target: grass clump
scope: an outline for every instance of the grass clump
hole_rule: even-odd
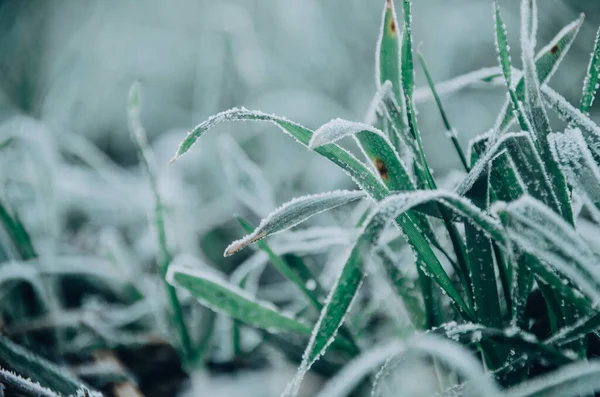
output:
[[[600,59],[597,39],[578,108],[549,87],[549,81],[578,35],[584,16],[564,27],[550,43],[536,53],[537,1],[523,0],[521,8],[521,71],[513,66],[500,4],[491,7],[499,64],[436,86],[422,54],[417,57],[446,129],[464,169],[464,177],[450,190],[440,188],[425,155],[415,98],[427,96],[415,88],[411,0],[402,0],[402,19],[398,19],[392,0],[385,0],[375,61],[377,90],[364,123],[335,118],[314,131],[282,117],[240,108],[224,111],[199,124],[183,139],[171,163],[189,151],[202,135],[220,123],[231,121],[268,121],[303,145],[334,163],[349,175],[358,188],[297,197],[263,217],[265,203],[272,202],[272,195],[263,191],[268,185],[259,170],[230,139],[221,142],[229,162],[225,171],[236,181],[235,194],[263,220],[255,227],[241,215],[236,217],[246,236],[229,244],[224,256],[238,256],[255,243],[259,251],[227,274],[206,265],[191,266],[178,263],[177,244],[169,240],[169,208],[161,193],[159,172],[141,124],[139,85],[131,87],[128,109],[131,137],[137,150],[151,201],[148,205],[157,252],[152,252],[151,280],[146,284],[132,276],[116,286],[111,265],[98,274],[76,265],[77,277],[90,279],[102,301],[68,306],[68,269],[57,265],[51,272],[38,264],[44,260],[16,212],[0,200],[0,220],[3,226],[2,255],[14,264],[0,268],[0,282],[11,287],[4,308],[10,338],[48,357],[41,358],[8,339],[0,336],[0,385],[23,395],[93,395],[107,384],[136,390],[136,379],[125,371],[101,371],[98,364],[109,360],[121,369],[128,351],[155,344],[174,349],[171,362],[189,373],[212,365],[212,348],[229,349],[233,365],[252,361],[274,346],[299,368],[281,395],[297,397],[310,370],[328,379],[317,396],[393,396],[406,361],[422,367],[435,381],[428,394],[460,396],[590,396],[600,390],[599,338],[600,320],[600,255],[593,243],[600,219],[600,127],[587,116],[595,97]],[[472,83],[484,84],[504,81],[507,97],[494,126],[463,150],[443,106],[443,96]],[[354,202],[357,214],[342,228],[312,228],[290,231],[313,216]],[[114,175],[102,156],[71,140],[69,150],[80,153],[114,182]],[[269,261],[285,286],[278,290],[260,280]],[[78,363],[80,379],[46,358]],[[346,253],[329,261],[323,253],[335,245],[345,245]],[[109,314],[99,320],[79,311],[91,307]],[[351,137],[364,158],[341,145]],[[548,112],[554,112],[566,125],[553,128]],[[271,244],[278,236],[290,235],[287,245]]]

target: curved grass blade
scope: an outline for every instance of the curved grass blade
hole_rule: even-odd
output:
[[[538,27],[538,13],[537,0],[521,0],[521,15],[525,15],[527,16],[525,28],[525,32],[527,35],[527,39],[531,44],[532,51],[534,50],[536,45],[536,39]]]
[[[136,148],[139,160],[147,175],[154,198],[154,222],[156,229],[160,253],[159,264],[159,268],[163,282],[165,286],[174,323],[177,329],[180,341],[180,348],[184,358],[189,358],[192,351],[191,341],[183,315],[180,303],[174,288],[166,282],[166,276],[171,260],[171,256],[167,244],[166,230],[164,221],[163,212],[164,206],[159,191],[157,183],[154,157],[149,147],[147,140],[146,132],[141,123],[140,112],[140,88],[138,83],[134,83],[130,89],[128,101],[128,119],[131,138]]]
[[[506,391],[504,395],[507,397],[574,397],[582,395],[587,395],[600,390],[600,363],[596,361],[587,362],[581,361],[566,366],[534,380],[529,381]]]
[[[380,33],[377,45],[376,56],[376,70],[377,84],[382,85],[387,81],[391,82],[395,99],[400,103],[402,99],[402,89],[400,85],[401,80],[400,71],[400,43],[398,31],[399,28],[393,2],[393,0],[386,0],[382,18]]]
[[[226,314],[234,319],[241,321],[247,324],[273,333],[282,332],[291,332],[309,336],[311,330],[310,326],[280,311],[273,305],[267,302],[259,301],[252,297],[247,292],[211,273],[178,265],[174,265],[169,268],[167,276],[167,281],[174,286],[186,289],[205,306],[214,311]]]
[[[400,97],[400,101],[398,101],[394,98],[394,94],[392,90],[392,84],[389,80],[384,82],[378,90],[374,99],[373,106],[376,106],[378,110],[385,114],[390,126],[393,131],[400,139],[406,147],[408,152],[413,155],[416,155],[416,150],[415,143],[410,134],[406,109],[403,96]]]
[[[365,124],[339,119],[334,119],[320,127],[315,131],[309,143],[309,148],[314,149],[336,141],[346,136],[355,136],[364,152],[366,157],[370,160],[377,171],[380,177],[389,190],[394,191],[414,190],[414,186],[407,171],[392,144],[382,131]]]
[[[600,76],[600,27],[597,32],[593,51],[586,76],[584,80],[583,91],[579,109],[583,114],[588,114],[593,104],[598,87]]]
[[[562,346],[581,339],[590,333],[598,331],[600,328],[600,313],[596,313],[582,319],[570,326],[561,329],[545,341],[546,344],[553,344],[558,346]]]
[[[583,23],[584,17],[582,13],[580,17],[563,28],[547,46],[540,50],[535,60],[535,65],[541,87],[549,81],[573,43]],[[495,129],[499,133],[505,132],[514,119],[514,107],[509,103],[503,107],[502,113],[498,119],[498,123]],[[524,81],[522,77],[518,82],[515,88],[515,93],[518,100],[523,102],[525,86]]]
[[[548,86],[544,86],[541,90],[544,99],[548,105],[556,111],[560,119],[581,129],[583,136],[589,147],[597,163],[600,159],[600,127],[596,124],[587,116],[573,106],[562,96]]]
[[[551,151],[548,141],[548,135],[552,132],[549,120],[545,110],[541,96],[539,79],[534,62],[533,55],[533,48],[530,38],[530,27],[526,26],[530,18],[529,11],[528,0],[523,0],[525,5],[522,9],[522,25],[523,27],[521,43],[522,47],[522,59],[524,67],[525,95],[525,100],[526,108],[533,131],[537,137],[536,141],[540,149],[540,156],[545,167],[549,175],[552,188],[558,200],[558,213],[562,215],[569,223],[573,224],[573,217],[569,194],[566,184],[565,178],[553,157]]]
[[[555,159],[560,165],[568,179],[571,185],[595,203],[600,202],[600,170],[585,142],[582,134],[579,129],[568,129],[563,133],[553,133],[548,136],[549,144]]]
[[[597,259],[587,244],[576,232],[572,227],[542,203],[526,195],[508,205],[497,203],[496,209],[511,239],[523,250],[549,263],[566,276],[574,281],[593,302],[600,302],[600,276],[595,269]]]
[[[83,383],[68,372],[49,361],[36,355],[22,347],[14,343],[4,336],[0,336],[0,365],[4,368],[9,368],[25,377],[27,377],[43,386],[63,395],[75,394],[79,388],[85,387]]]
[[[267,218],[263,219],[258,227],[250,234],[239,240],[235,241],[228,246],[225,251],[225,256],[231,255],[250,244],[275,233],[286,230],[303,222],[312,216],[350,202],[366,197],[365,193],[361,191],[344,191],[340,190],[326,193],[305,196],[294,199],[284,204],[270,214]]]
[[[498,81],[502,76],[502,71],[500,66],[494,66],[493,67],[483,68],[455,77],[451,79],[435,85],[436,91],[441,95],[455,93],[469,86],[486,85],[503,85],[503,82],[498,83]],[[413,97],[416,103],[422,103],[434,99],[431,89],[428,87],[420,87],[415,90]]]

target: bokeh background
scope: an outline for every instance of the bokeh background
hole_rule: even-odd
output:
[[[333,165],[298,145],[269,124],[223,124],[202,139],[192,151],[174,165],[166,165],[188,130],[214,113],[236,106],[276,113],[314,129],[336,116],[362,122],[375,89],[374,58],[383,1],[363,0],[84,0],[0,0],[0,139],[20,138],[0,151],[0,196],[18,210],[49,268],[64,266],[60,258],[79,256],[81,266],[94,267],[97,259],[127,282],[153,269],[157,248],[148,218],[153,205],[148,183],[141,172],[127,126],[127,93],[134,80],[142,82],[142,120],[157,158],[160,187],[168,209],[169,240],[173,251],[229,273],[251,254],[222,259],[223,247],[242,234],[230,216],[239,211],[255,221],[279,204],[297,195],[352,187],[351,181]],[[496,65],[491,0],[416,0],[413,9],[415,42],[427,60],[434,80],[440,82],[473,70]],[[538,0],[540,11],[538,48],[546,44],[562,27],[584,12],[587,18],[577,40],[550,84],[574,103],[578,99],[600,17],[600,8],[596,0]],[[441,99],[465,149],[471,137],[490,128],[506,96],[502,87],[467,89]],[[419,116],[425,149],[437,175],[445,175],[459,165],[434,104],[419,104]],[[502,0],[515,65],[520,65],[518,0]],[[254,173],[261,185],[239,194],[236,189],[245,182],[235,172],[236,164]],[[346,224],[343,211],[321,216],[315,223],[326,225]],[[273,388],[279,392],[290,376],[282,376]],[[418,69],[417,85],[423,87],[426,82]],[[0,252],[2,261],[11,259],[11,252]],[[328,251],[333,258],[339,250]]]

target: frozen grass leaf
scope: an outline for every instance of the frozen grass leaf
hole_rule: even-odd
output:
[[[541,87],[549,81],[573,43],[583,23],[583,13],[579,18],[563,28],[547,46],[540,50],[535,59],[535,65]],[[500,133],[504,133],[514,119],[514,107],[510,104],[505,105],[498,119],[498,124],[494,129]],[[516,97],[519,101],[523,101],[525,88],[524,80],[522,77],[518,82],[515,88]]]
[[[376,60],[376,68],[377,84],[382,85],[387,81],[391,82],[395,99],[400,103],[402,96],[402,89],[400,86],[401,79],[400,72],[400,35],[398,22],[394,7],[393,0],[385,0],[385,4],[377,47]]]
[[[403,17],[404,25],[401,52],[401,71],[402,85],[405,97],[412,99],[414,88],[414,70],[412,44],[412,16],[411,11],[412,5],[411,0],[402,0],[403,4]]]
[[[15,373],[10,372],[4,369],[0,368],[0,396],[4,397],[8,393],[6,389],[15,395],[45,397],[59,397],[56,393],[49,389],[29,379],[24,378]]]
[[[597,361],[574,363],[533,380],[529,381],[510,389],[505,392],[505,397],[574,397],[582,395],[588,395],[600,390],[600,365]]]
[[[582,98],[581,99],[579,110],[584,114],[588,114],[594,101],[598,87],[600,75],[600,28],[597,32],[593,52],[591,56],[586,76],[584,81]]]
[[[533,45],[531,41],[531,27],[527,24],[531,23],[531,9],[532,5],[528,4],[529,0],[523,0],[522,13],[522,30],[521,34],[522,60],[524,67],[525,89],[525,106],[531,126],[534,130],[530,131],[535,134],[535,142],[539,148],[539,154],[545,169],[548,174],[551,187],[557,199],[557,207],[554,209],[565,218],[569,223],[573,224],[573,217],[569,193],[567,189],[565,178],[553,157],[548,142],[548,135],[552,132],[549,120],[545,110],[541,96],[539,78],[534,61],[533,54]]]
[[[507,205],[497,205],[496,209],[511,239],[523,250],[550,264],[567,277],[574,281],[593,302],[600,302],[600,295],[598,287],[600,283],[600,275],[596,268],[597,259],[587,244],[576,232],[572,227],[542,203],[526,195]]]
[[[563,133],[553,133],[548,136],[551,150],[556,160],[560,165],[572,186],[585,195],[591,200],[596,203],[600,202],[600,169],[594,159],[579,129],[568,129]]]
[[[205,306],[212,310],[226,314],[249,325],[272,332],[291,332],[309,336],[311,330],[310,326],[303,323],[289,315],[283,313],[270,303],[257,300],[251,296],[247,292],[211,273],[178,265],[174,265],[168,269],[167,281],[172,285],[186,289]]]
[[[225,251],[225,256],[229,256],[242,249],[248,245],[272,234],[286,230],[303,222],[312,216],[339,206],[366,197],[365,193],[360,191],[344,191],[340,190],[326,193],[305,196],[293,199],[272,212],[269,216],[262,220],[258,227],[250,234],[239,240],[235,241],[228,246]]]
[[[355,136],[366,157],[371,161],[381,179],[391,191],[397,191],[414,190],[414,185],[398,154],[389,140],[382,131],[365,124],[339,119],[334,119],[320,127],[315,131],[309,143],[309,148],[314,149],[329,143],[332,143],[346,136]]]
[[[55,392],[63,395],[74,394],[83,386],[82,382],[63,369],[51,362],[38,356],[22,347],[12,342],[4,336],[0,336],[0,365],[11,368],[23,377],[26,377]]]

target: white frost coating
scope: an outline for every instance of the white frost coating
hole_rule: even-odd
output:
[[[554,46],[558,44],[561,39],[572,31],[573,31],[573,37],[569,40],[561,51],[561,55],[554,63],[550,73],[546,79],[547,82],[552,76],[555,72],[573,43],[576,36],[578,32],[583,24],[585,16],[582,12],[579,17],[574,21],[565,26],[553,39],[553,40],[539,51],[535,58],[536,61],[551,50]]]
[[[274,196],[270,184],[266,179],[261,169],[255,163],[250,160],[246,154],[234,139],[228,135],[221,135],[218,146],[220,156],[222,160],[225,176],[231,187],[240,201],[254,212],[260,216],[265,216],[275,205]]]
[[[424,335],[415,339],[413,343],[408,344],[407,354],[424,354],[438,359],[449,367],[455,370],[466,379],[470,380],[475,389],[479,391],[479,395],[483,397],[491,397],[500,396],[500,392],[489,375],[484,372],[479,361],[475,359],[471,352],[459,345],[445,339],[431,335]]]
[[[509,389],[505,393],[505,397],[529,397],[542,395],[546,397],[558,397],[584,395],[600,390],[600,363],[596,361],[587,362],[581,361],[576,363],[570,364],[550,373],[531,380]]]
[[[595,154],[600,155],[600,127],[596,124],[588,117],[582,113],[578,109],[574,107],[562,96],[548,86],[542,86],[541,91],[542,95],[547,104],[555,109],[562,120],[576,125],[580,128],[589,147]]]
[[[14,385],[18,388],[20,393],[25,393],[28,395],[43,397],[59,397],[51,390],[30,379],[24,378],[19,374],[0,368],[0,391],[1,395],[4,396],[4,388],[3,384],[6,383]]]
[[[515,139],[529,136],[527,132],[517,132],[515,133],[507,133],[502,135],[492,146],[488,147],[484,155],[476,163],[460,185],[456,189],[456,193],[460,195],[464,195],[472,188],[474,184],[483,174],[486,170],[488,164],[499,151],[504,143],[511,139]],[[472,145],[468,146],[472,148]]]
[[[547,262],[580,286],[586,295],[590,297],[595,305],[600,302],[600,273],[597,267],[598,258],[576,231],[559,216],[543,204],[527,195],[525,195],[509,204],[499,203],[492,208],[495,211],[509,217],[505,226],[512,241],[519,245],[521,249],[538,257]]]
[[[521,0],[521,39],[523,40],[526,38],[530,43],[532,51],[535,47],[536,43],[536,38],[538,26],[538,15],[537,0]]]
[[[493,77],[502,75],[502,69],[498,66],[479,69],[459,76],[452,79],[435,85],[436,90],[439,95],[453,93],[469,86],[480,84],[485,85],[504,85],[504,80],[495,78],[489,82],[483,82]],[[415,90],[414,99],[416,103],[422,103],[433,100],[433,95],[429,87],[420,87]]]
[[[580,129],[568,129],[563,133],[553,133],[548,136],[548,139],[553,156],[560,165],[570,183],[579,191],[585,194],[588,198],[594,202],[600,202],[600,170],[587,146]]]
[[[375,123],[377,114],[380,112],[380,108],[383,100],[384,95],[392,90],[392,83],[388,80],[386,80],[377,91],[369,104],[364,120],[364,123],[368,125],[372,125]]]
[[[174,278],[176,274],[182,274],[203,280],[216,286],[229,291],[232,295],[236,295],[250,302],[259,306],[264,310],[272,312],[276,315],[297,322],[302,325],[305,325],[288,313],[283,312],[270,302],[262,301],[257,299],[246,291],[230,283],[212,272],[204,271],[197,269],[191,269],[183,266],[175,265],[169,267],[166,277],[166,281],[173,286],[177,288],[178,284]],[[229,314],[217,306],[198,297],[196,297],[202,304],[214,311],[225,314]],[[278,330],[272,329],[266,329],[270,332],[275,332]]]
[[[347,136],[351,136],[363,131],[367,131],[377,135],[388,142],[389,140],[384,133],[380,130],[367,124],[336,118],[318,128],[314,133],[310,141],[308,146],[311,150],[329,143],[333,143]],[[391,142],[389,147],[392,147]]]
[[[260,222],[259,226],[251,233],[242,238],[231,243],[226,249],[224,255],[228,256],[242,249],[248,245],[272,234],[286,230],[303,222],[309,218],[317,214],[358,199],[364,198],[367,195],[361,191],[338,190],[330,192],[304,196],[296,198],[284,204],[275,210]]]
[[[365,376],[384,364],[387,360],[404,352],[405,350],[405,344],[398,341],[392,341],[380,345],[362,354],[350,362],[332,378],[327,382],[321,390],[315,397],[343,397],[349,395]]]
[[[391,7],[392,17],[396,26],[398,34],[396,35],[398,42],[398,47],[400,51],[401,45],[401,40],[403,36],[404,32],[400,30],[400,26],[398,25],[398,21],[394,5],[394,2],[391,0],[386,2],[386,4],[383,9],[381,22],[380,26],[381,26],[378,37],[376,46],[375,63],[375,72],[376,84],[378,88],[381,84],[380,65],[380,60],[381,46],[383,38],[384,30],[386,29],[385,20],[387,10]],[[400,59],[398,59],[398,64],[400,64]],[[400,81],[396,83],[400,85]],[[402,92],[402,89],[399,90]]]

